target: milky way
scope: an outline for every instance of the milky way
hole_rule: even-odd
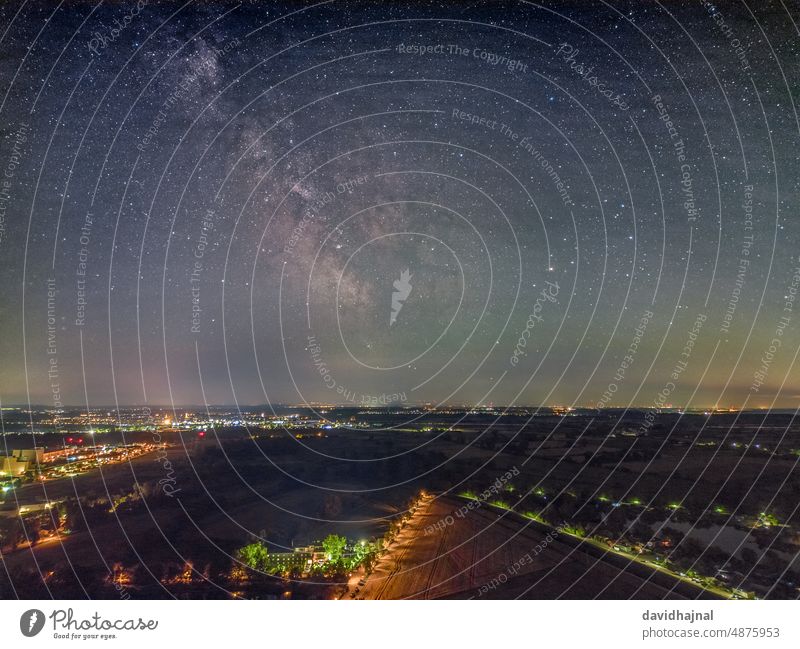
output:
[[[223,3],[14,3],[0,7],[0,174],[0,399],[3,404],[75,405],[240,403],[468,403],[686,407],[786,407],[796,405],[800,269],[798,233],[797,7],[789,3],[598,3],[589,12],[582,3]]]

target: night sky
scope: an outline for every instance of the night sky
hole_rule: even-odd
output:
[[[424,403],[592,406],[795,407],[800,394],[800,304],[793,299],[800,286],[798,8],[793,2],[668,3],[397,2],[242,3],[14,2],[0,8],[0,403],[93,406],[120,404]]]

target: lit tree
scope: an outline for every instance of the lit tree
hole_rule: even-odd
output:
[[[354,546],[353,556],[351,566],[353,568],[363,565],[366,571],[369,572],[374,562],[375,554],[377,549],[376,545],[370,542],[361,541]]]
[[[238,554],[238,558],[249,567],[256,570],[264,570],[267,565],[268,550],[260,543],[253,543],[239,549]]]
[[[322,542],[322,545],[327,557],[330,562],[335,563],[341,560],[348,540],[344,537],[333,534],[329,534]]]

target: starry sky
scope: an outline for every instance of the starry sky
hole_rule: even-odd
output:
[[[404,2],[36,2],[13,0],[0,6],[0,403],[91,407],[110,404],[417,403],[689,407],[795,407],[800,396],[800,305],[793,300],[800,286],[798,63],[799,10],[795,2]]]

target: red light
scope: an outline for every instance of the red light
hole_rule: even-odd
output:
[[[198,434],[199,437],[203,437],[205,436],[205,432],[204,431],[200,431]]]
[[[72,441],[72,437],[68,437],[66,441],[71,443]]]
[[[83,442],[82,438],[78,438],[77,443],[81,444]]]

